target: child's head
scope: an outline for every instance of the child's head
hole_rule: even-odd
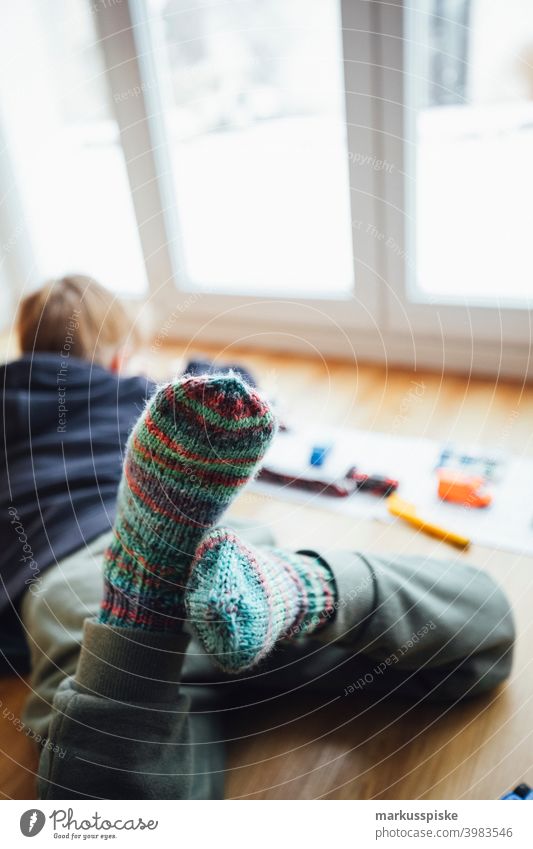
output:
[[[85,359],[107,367],[116,368],[122,347],[131,339],[132,326],[125,309],[116,297],[90,277],[82,275],[71,275],[49,281],[21,301],[17,317],[17,331],[20,348],[23,353],[68,351],[70,355]]]

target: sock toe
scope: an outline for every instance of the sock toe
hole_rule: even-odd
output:
[[[274,416],[269,406],[254,389],[250,387],[237,374],[188,377],[170,385],[165,399],[169,413],[182,417],[187,414],[193,421],[200,418],[206,427],[212,427],[218,432],[222,430],[228,431],[253,432],[259,429],[269,432],[274,429]]]
[[[231,673],[238,673],[255,665],[270,653],[278,640],[288,640],[311,634],[324,626],[336,610],[336,587],[334,577],[328,565],[317,556],[300,552],[293,553],[274,548],[251,549],[230,530],[217,528],[208,533],[195,552],[185,599],[186,611],[206,651],[218,666]]]
[[[250,561],[251,553],[243,550],[243,544],[229,531],[216,529],[201,543],[195,558],[186,595],[186,606],[188,615],[205,649],[217,665],[226,671],[236,673],[256,665],[271,649],[275,640],[272,604],[269,599],[270,589],[265,583],[259,563]]]
[[[254,388],[248,386],[238,374],[232,373],[221,375],[216,374],[206,377],[191,377],[181,383],[181,387],[184,391],[189,401],[193,401],[204,406],[215,415],[229,422],[238,422],[240,427],[251,419],[271,420],[272,416],[268,406],[259,395]]]

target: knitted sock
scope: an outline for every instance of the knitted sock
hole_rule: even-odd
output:
[[[192,557],[204,534],[212,527],[252,474],[267,448],[275,429],[274,417],[267,404],[236,375],[220,376],[184,377],[158,390],[139,419],[128,441],[122,479],[119,490],[113,541],[104,557],[105,585],[99,620],[108,624],[164,631],[177,631],[184,616],[184,587],[188,579]]]
[[[197,550],[186,595],[186,604],[188,615],[206,651],[221,668],[228,672],[236,673],[253,666],[270,653],[278,639],[312,633],[333,614],[336,591],[333,576],[327,567],[311,556],[290,553],[272,548],[253,549],[247,546],[230,530],[215,528],[205,537]]]

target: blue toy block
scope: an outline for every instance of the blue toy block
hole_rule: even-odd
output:
[[[309,461],[311,466],[316,467],[322,466],[326,458],[330,452],[332,447],[331,445],[319,445],[317,446],[313,446],[311,452]]]

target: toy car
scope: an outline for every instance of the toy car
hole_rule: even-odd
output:
[[[473,476],[451,469],[442,468],[437,471],[439,480],[438,489],[438,495],[442,500],[456,503],[465,506],[475,508],[481,508],[489,506],[492,500],[492,496],[483,488],[485,483],[485,478],[478,476]]]
[[[533,800],[533,789],[523,782],[516,787],[509,793],[501,797],[502,800]]]

